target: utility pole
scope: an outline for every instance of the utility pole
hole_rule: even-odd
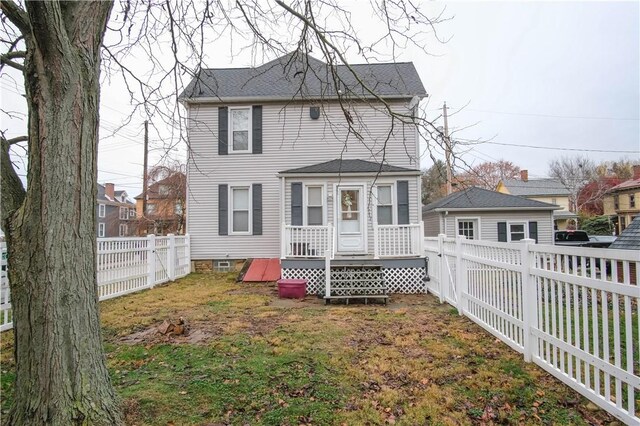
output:
[[[448,121],[446,100],[443,105],[444,131],[444,138],[446,159],[447,175],[446,193],[449,195],[452,193],[452,177],[451,154],[451,147],[448,129]]]
[[[144,125],[144,146],[143,177],[143,193],[142,212],[142,216],[146,218],[147,208],[147,199],[148,177],[148,126],[148,122],[149,121],[145,120]]]

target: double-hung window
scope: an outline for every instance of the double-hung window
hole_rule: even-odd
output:
[[[250,192],[250,186],[239,187],[240,186],[230,188],[230,199],[231,213],[230,217],[231,223],[231,232],[234,234],[249,234],[250,232],[251,215]]]
[[[389,225],[393,224],[393,200],[392,193],[393,195],[392,185],[378,185],[377,188],[377,223],[380,225]]]
[[[104,204],[99,204],[99,210],[98,215],[100,218],[104,218],[106,214],[106,205]]]
[[[509,226],[508,230],[509,240],[510,242],[515,241],[519,241],[527,238],[527,224],[523,222],[512,222],[507,225]]]
[[[129,218],[129,212],[128,208],[124,207],[120,207],[119,210],[119,217],[121,220],[125,220]]]
[[[324,219],[323,190],[323,186],[306,186],[306,225],[324,225]]]
[[[229,152],[234,153],[247,153],[251,152],[251,110],[250,106],[245,108],[229,108],[229,124],[230,146]]]
[[[99,223],[98,226],[98,237],[104,237],[105,235],[105,223]]]
[[[122,237],[126,236],[128,233],[128,225],[126,224],[120,224],[119,227],[119,236]]]
[[[457,222],[458,230],[457,234],[465,236],[468,239],[478,239],[477,228],[477,219],[458,219]]]

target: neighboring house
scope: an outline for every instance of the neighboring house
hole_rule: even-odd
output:
[[[621,234],[636,216],[640,215],[640,165],[633,166],[634,173],[633,178],[625,181],[611,188],[605,198],[603,204],[604,214],[612,217],[616,225],[616,234]]]
[[[425,236],[432,237],[441,234],[445,234],[449,237],[463,235],[469,239],[503,242],[510,242],[530,238],[541,244],[553,244],[553,211],[560,208],[555,205],[525,198],[501,193],[476,187],[472,187],[452,194],[423,207],[422,214],[424,224]]]
[[[187,226],[191,239],[191,258],[202,267],[226,268],[234,260],[253,258],[282,258],[283,277],[309,278],[313,292],[324,273],[321,258],[327,246],[334,258],[332,266],[346,259],[363,263],[371,262],[396,271],[404,270],[405,280],[423,286],[424,260],[420,258],[420,157],[418,131],[411,118],[417,111],[419,100],[427,95],[413,63],[352,65],[360,77],[385,103],[367,94],[343,65],[332,69],[352,84],[336,90],[329,78],[332,71],[325,63],[303,54],[292,53],[256,68],[202,70],[199,80],[194,80],[180,97],[189,115],[189,138]],[[391,119],[384,109],[388,107],[408,117],[405,123]],[[395,249],[383,245],[383,238],[396,244]]]
[[[611,249],[632,250],[640,254],[640,215],[636,215],[628,224],[628,225],[620,234],[616,239],[608,248]],[[628,282],[632,284],[637,284],[637,279],[638,275],[636,269],[636,262],[628,262],[628,269],[625,273],[625,265],[621,262],[617,262],[617,274],[618,278],[623,280],[628,277]]]
[[[521,170],[521,179],[505,179],[500,181],[497,186],[496,191],[501,193],[524,197],[530,199],[560,206],[560,209],[554,211],[554,229],[559,230],[563,230],[569,227],[575,229],[577,217],[576,213],[570,211],[569,200],[570,191],[559,181],[551,178],[537,179],[528,179],[528,170]]]
[[[186,213],[186,175],[180,172],[175,172],[169,176],[150,185],[147,191],[147,202],[146,211],[143,215],[143,192],[135,197],[136,203],[136,211],[138,218],[138,232],[140,235],[153,234],[159,235],[174,234],[184,234]]]
[[[97,220],[97,226],[96,233],[97,237],[123,237],[135,235],[136,231],[135,221],[136,217],[135,210],[135,206],[128,198],[127,192],[123,190],[115,191],[114,183],[107,183],[104,185],[98,184],[98,192],[96,208]]]

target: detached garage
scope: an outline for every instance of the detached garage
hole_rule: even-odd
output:
[[[457,192],[427,205],[423,207],[422,214],[425,232],[425,236],[433,237],[439,234],[446,234],[448,238],[463,235],[470,239],[505,242],[518,241],[526,238],[530,238],[541,244],[553,244],[553,211],[561,209],[560,206],[488,190],[476,187],[472,187],[465,190]]]

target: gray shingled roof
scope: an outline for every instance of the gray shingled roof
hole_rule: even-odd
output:
[[[284,174],[310,174],[314,173],[325,174],[354,173],[374,173],[413,172],[418,175],[421,171],[407,168],[357,159],[336,159],[330,161],[302,167],[286,170],[279,173]]]
[[[550,196],[555,195],[566,196],[571,195],[569,191],[562,183],[555,179],[548,178],[544,179],[533,179],[525,181],[517,179],[504,179],[502,182],[506,187],[511,195],[524,196]]]
[[[517,208],[530,209],[551,210],[558,209],[559,206],[508,194],[505,194],[476,187],[472,187],[465,190],[457,192],[433,202],[423,207],[423,213],[440,209],[444,210],[449,209],[467,209],[471,210],[478,209],[494,209],[498,210],[506,208]]]
[[[609,248],[615,249],[640,250],[640,215],[637,215],[625,229],[609,247]],[[640,251],[639,254],[640,257]]]
[[[336,96],[336,91],[331,74],[331,69],[327,64],[301,52],[296,51],[255,68],[233,68],[203,69],[198,76],[191,81],[179,97],[185,100],[204,97],[225,99],[234,98],[324,98]],[[355,64],[351,66],[365,86],[381,97],[395,97],[410,98],[414,96],[426,96],[425,90],[412,62],[403,63],[371,64]],[[346,66],[338,65],[335,69],[345,86],[340,88],[345,95],[371,97]]]

